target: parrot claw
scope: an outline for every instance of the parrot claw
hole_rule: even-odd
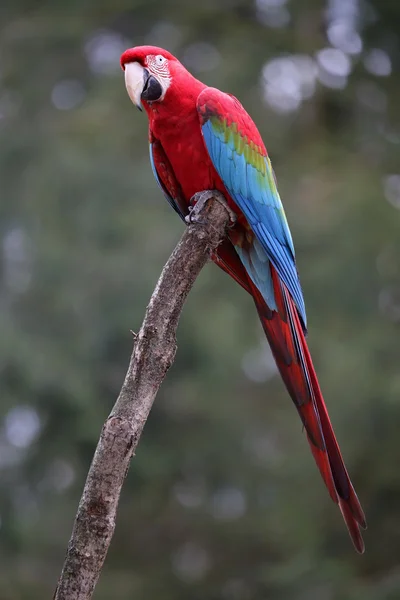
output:
[[[230,223],[231,228],[236,222],[236,215],[232,209],[229,206],[222,193],[216,190],[206,190],[204,191],[198,192],[193,195],[190,201],[189,210],[189,214],[185,218],[185,222],[188,224],[196,223],[201,224],[203,221],[195,213],[194,209],[196,206],[198,210],[204,207],[207,202],[212,198],[221,204],[225,208],[229,215]]]
[[[194,222],[198,223],[198,217],[196,218],[193,214],[194,205],[189,205],[188,208],[188,213],[185,217],[185,221],[188,226]]]

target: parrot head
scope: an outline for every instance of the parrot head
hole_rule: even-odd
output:
[[[146,109],[154,103],[164,102],[168,90],[171,90],[169,96],[172,95],[172,90],[177,91],[181,88],[179,81],[187,80],[188,77],[193,78],[179,61],[169,52],[161,48],[153,46],[139,46],[127,50],[123,53],[120,60],[121,66],[125,73],[125,82],[128,94],[132,102],[142,111],[142,100]]]

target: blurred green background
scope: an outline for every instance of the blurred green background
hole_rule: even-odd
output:
[[[0,600],[50,599],[60,570],[82,487],[98,436],[122,383],[132,347],[131,329],[138,329],[159,272],[184,229],[154,182],[148,158],[146,117],[135,110],[126,93],[118,56],[125,48],[146,43],[169,48],[199,79],[238,96],[259,126],[269,151],[294,237],[309,319],[309,343],[342,451],[369,521],[364,557],[355,554],[338,510],[331,502],[313,462],[301,424],[276,371],[250,298],[213,264],[205,268],[188,300],[178,331],[178,356],[157,398],[124,488],[115,536],[95,596],[96,600],[273,600],[387,600],[400,598],[400,121],[400,3],[396,0],[113,0],[57,1],[7,0],[0,4],[0,571]]]

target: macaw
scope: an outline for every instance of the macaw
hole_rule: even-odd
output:
[[[154,46],[141,46],[126,50],[121,57],[121,66],[125,73],[125,83],[129,97],[138,108],[146,111],[149,122],[150,161],[155,178],[171,206],[184,220],[189,213],[192,196],[203,190],[218,190],[236,216],[236,223],[228,231],[226,237],[212,256],[214,262],[226,272],[252,296],[279,371],[303,423],[314,458],[331,497],[339,506],[356,550],[361,553],[365,550],[360,528],[366,528],[365,516],[348,474],[331,424],[306,341],[307,325],[305,306],[296,265],[294,245],[277,187],[274,173],[263,141],[254,123],[239,101],[232,95],[210,87],[198,80],[168,51]]]

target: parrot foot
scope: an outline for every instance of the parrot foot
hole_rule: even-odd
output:
[[[199,218],[194,210],[196,206],[198,211],[199,210],[204,207],[207,202],[211,199],[214,199],[223,206],[229,215],[230,223],[230,227],[236,224],[236,215],[232,209],[229,206],[222,193],[216,190],[205,190],[194,194],[191,199],[189,207],[189,214],[185,218],[185,222],[188,224],[196,223],[200,224],[204,221]]]

